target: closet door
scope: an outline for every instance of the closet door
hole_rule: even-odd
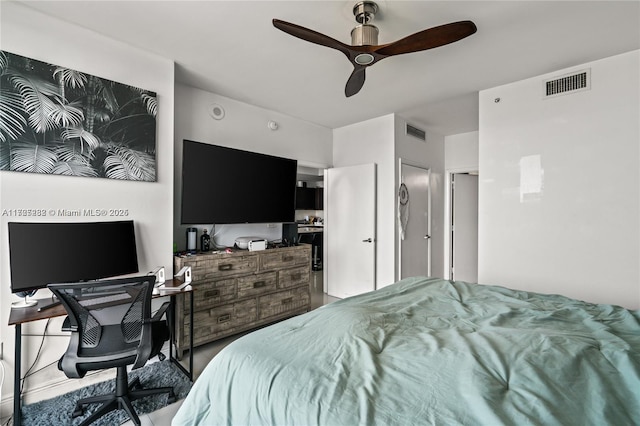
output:
[[[342,298],[375,290],[376,216],[376,164],[366,164],[364,165],[326,169],[326,182],[327,202],[325,206],[325,229],[327,245],[326,260],[324,267],[327,283],[327,293],[332,296]]]

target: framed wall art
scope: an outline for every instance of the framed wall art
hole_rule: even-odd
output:
[[[145,181],[156,181],[156,131],[157,95],[153,92],[0,50],[0,170],[7,171]]]

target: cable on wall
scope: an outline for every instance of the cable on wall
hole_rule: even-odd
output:
[[[5,373],[4,361],[2,360],[0,360],[0,366],[2,373],[2,377],[0,381],[0,404],[2,400],[2,389],[4,384],[6,372]]]
[[[42,350],[46,336],[47,331],[51,321],[51,318],[48,318],[44,330],[42,334],[42,339],[39,346],[36,357],[31,365],[25,374],[21,379],[20,394],[18,397],[22,398],[22,396],[27,376],[28,377],[55,363],[56,361],[41,368],[32,372],[32,371],[39,360],[42,352]],[[14,394],[14,398],[16,397]]]

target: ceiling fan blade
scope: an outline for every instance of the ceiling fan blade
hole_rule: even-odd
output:
[[[360,91],[364,84],[365,80],[365,66],[356,66],[353,71],[348,80],[346,84],[345,91],[345,95],[348,97],[352,96],[356,94]]]
[[[284,32],[306,41],[338,50],[342,52],[349,57],[350,51],[349,46],[341,42],[330,37],[310,29],[294,24],[276,19],[272,20],[274,26]]]
[[[476,25],[471,21],[459,21],[431,28],[415,33],[397,41],[383,46],[375,51],[379,54],[389,56],[420,51],[438,47],[455,42],[474,34],[477,30]]]

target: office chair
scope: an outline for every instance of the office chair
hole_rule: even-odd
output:
[[[48,284],[48,288],[56,295],[67,311],[71,338],[67,349],[57,365],[69,378],[83,378],[88,371],[117,368],[115,393],[87,398],[77,401],[72,417],[83,415],[85,406],[96,403],[104,403],[98,410],[82,422],[82,426],[87,425],[113,410],[124,409],[135,424],[140,426],[140,420],[131,404],[134,400],[157,394],[168,393],[169,403],[176,401],[172,387],[143,389],[138,378],[129,383],[127,373],[127,366],[132,364],[132,370],[141,367],[153,356],[165,357],[161,352],[163,343],[169,339],[169,330],[167,322],[163,317],[169,305],[167,301],[151,318],[151,300],[155,279],[154,275],[89,282]]]

